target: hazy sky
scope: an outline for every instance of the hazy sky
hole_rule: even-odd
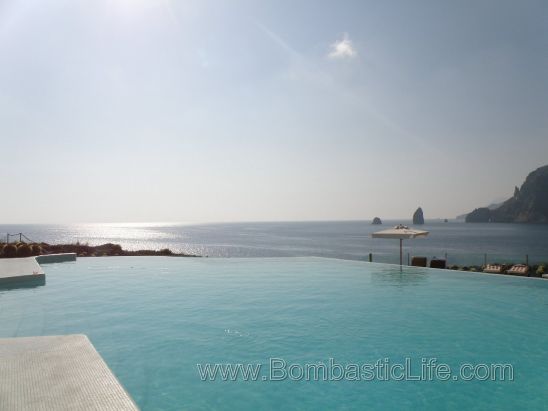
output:
[[[530,171],[548,162],[548,1],[287,1],[65,0],[0,0],[0,223],[55,222],[301,220],[409,217],[417,206],[423,206],[426,217],[450,217],[510,195]]]

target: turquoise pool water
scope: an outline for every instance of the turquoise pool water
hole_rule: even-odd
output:
[[[546,409],[548,398],[548,281],[435,270],[403,268],[340,260],[316,258],[246,259],[195,259],[126,257],[80,259],[76,262],[46,265],[47,283],[43,287],[0,290],[0,337],[86,333],[121,382],[143,410],[250,410],[273,409],[296,410],[379,410]],[[329,357],[342,366],[368,364],[388,357],[390,363],[403,363],[408,356],[418,371],[421,358],[435,358],[457,372],[461,364],[505,363],[514,366],[514,381],[439,381],[322,380],[244,381],[202,381],[196,364],[219,363],[264,364],[260,376],[267,376],[271,357],[304,367],[308,364],[329,363]]]

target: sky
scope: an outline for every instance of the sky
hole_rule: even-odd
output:
[[[448,218],[511,196],[530,171],[548,163],[548,5],[547,1],[401,1],[87,0],[0,0],[0,223],[142,222],[157,221],[186,222],[330,220],[409,217],[421,205],[427,218]]]

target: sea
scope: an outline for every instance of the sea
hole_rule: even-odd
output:
[[[0,241],[5,241],[7,234],[22,233],[33,242],[60,243],[86,243],[93,245],[116,243],[129,250],[169,248],[173,251],[213,258],[314,256],[367,261],[371,257],[374,262],[399,263],[399,240],[371,238],[373,232],[400,224],[412,225],[410,220],[383,221],[383,225],[372,225],[370,221],[267,222],[210,223],[204,224],[161,223],[105,223],[93,224],[37,225],[23,224],[0,225]],[[480,265],[486,262],[515,263],[525,262],[536,264],[548,262],[548,225],[481,223],[470,224],[458,221],[428,220],[419,228],[429,231],[428,237],[404,241],[404,264],[413,256],[424,256],[428,258],[446,258],[448,265]],[[11,242],[19,238],[10,237]]]

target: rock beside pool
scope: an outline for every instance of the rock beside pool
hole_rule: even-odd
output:
[[[380,218],[379,217],[375,217],[372,222],[372,225],[382,225],[382,222]]]
[[[424,216],[423,211],[421,207],[419,207],[415,212],[413,215],[413,224],[416,225],[423,225],[424,223]]]
[[[32,244],[21,242],[17,242],[15,243],[10,243],[8,244],[0,243],[0,258],[20,258],[41,255],[41,248],[39,244]]]

